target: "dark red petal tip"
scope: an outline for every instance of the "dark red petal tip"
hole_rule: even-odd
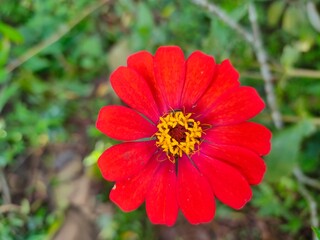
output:
[[[224,162],[229,164],[239,170],[241,173],[247,180],[251,185],[259,184],[262,180],[266,170],[266,166],[263,159],[255,153],[245,148],[237,146],[222,145],[202,143],[201,152],[213,158],[218,159]]]
[[[244,177],[233,167],[223,162],[207,156],[203,155],[201,157],[197,156],[193,158],[196,164],[200,170],[207,178],[211,186],[212,190],[214,194],[220,201],[229,206],[235,209],[240,209],[250,200],[252,196],[252,192],[250,186]]]

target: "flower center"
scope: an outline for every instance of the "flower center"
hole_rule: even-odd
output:
[[[173,111],[163,117],[160,117],[160,121],[158,125],[157,124],[158,132],[154,135],[156,135],[157,139],[156,145],[161,148],[167,155],[170,160],[174,162],[177,157],[182,157],[183,152],[188,155],[192,154],[195,150],[195,146],[200,143],[200,139],[203,131],[200,126],[200,122],[190,118],[192,114],[185,114],[180,111]]]

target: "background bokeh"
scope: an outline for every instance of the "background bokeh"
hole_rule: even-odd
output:
[[[193,239],[245,240],[302,239],[315,239],[319,233],[320,181],[320,1],[301,0],[252,1],[248,0],[212,1],[206,7],[198,3],[204,1],[132,0],[0,0],[0,240],[84,239],[119,240],[152,239],[175,240]],[[228,57],[240,73],[242,85],[254,86],[265,100],[269,97],[268,108],[254,120],[265,125],[273,131],[273,150],[265,159],[268,166],[268,171],[262,184],[254,187],[254,196],[251,202],[238,212],[218,203],[216,217],[211,223],[197,226],[190,225],[180,216],[175,227],[154,226],[149,223],[143,206],[133,213],[122,213],[107,197],[113,183],[104,182],[96,165],[98,156],[115,142],[95,130],[95,122],[99,109],[104,105],[121,103],[110,86],[108,76],[118,66],[125,65],[127,56],[136,51],[144,49],[153,52],[161,45],[179,45],[184,51],[186,56],[197,49],[214,56],[218,63]],[[260,74],[261,67],[266,67],[271,72],[269,78]],[[250,43],[238,30],[243,30],[255,39]],[[262,46],[258,44],[255,27],[259,27]],[[268,65],[261,62],[261,54],[266,56]],[[257,19],[252,19],[252,9],[256,11]],[[230,26],[230,21],[236,23],[235,27]],[[282,118],[271,118],[280,114]]]

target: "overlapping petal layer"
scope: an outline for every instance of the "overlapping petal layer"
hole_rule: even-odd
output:
[[[203,94],[206,91],[214,76],[215,70],[215,60],[210,56],[206,55],[199,51],[196,51],[190,55],[186,62],[186,71],[185,82],[181,100],[181,105],[187,108],[187,109],[191,109],[196,102]]]
[[[164,97],[161,92],[155,78],[154,71],[154,63],[153,56],[149,53],[145,51],[141,51],[132,55],[128,57],[127,63],[128,67],[133,69],[144,78],[152,92],[161,114],[159,115],[163,115],[168,109],[168,105],[164,102]]]
[[[211,186],[212,190],[214,194],[220,201],[229,206],[236,209],[240,209],[251,199],[252,195],[251,189],[248,183],[244,177],[233,167],[223,162],[213,158],[203,155],[194,155],[194,157],[192,158],[199,169],[207,178]]]
[[[212,108],[212,106],[218,97],[219,97],[228,90],[241,85],[238,80],[239,76],[238,72],[234,68],[231,64],[229,60],[225,60],[220,64],[216,65],[215,69],[214,76],[210,85],[206,91],[203,95],[194,105],[194,111],[200,113],[198,114],[205,113]]]
[[[263,177],[266,170],[266,166],[262,158],[255,153],[245,148],[240,147],[236,146],[224,145],[213,145],[203,142],[201,146],[201,153],[217,159],[221,160],[233,166],[239,170],[247,180],[251,184],[256,184],[260,183]]]

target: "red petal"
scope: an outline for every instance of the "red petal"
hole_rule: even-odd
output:
[[[113,146],[108,149],[102,154],[98,160],[98,165],[103,176],[106,180],[113,181],[121,180],[132,176],[136,174],[143,169],[148,162],[151,157],[155,152],[157,148],[154,141],[148,141],[144,142],[135,142],[123,143]]]
[[[212,157],[223,161],[233,166],[241,172],[245,177],[250,184],[258,184],[262,181],[264,174],[266,170],[266,166],[262,158],[253,152],[244,148],[236,146],[222,145],[211,145],[204,142],[201,145],[201,152],[207,155]]]
[[[170,226],[174,225],[178,214],[177,192],[177,182],[175,170],[175,165],[168,161],[163,161],[154,176],[153,181],[150,186],[149,192],[147,193],[146,200],[146,206],[147,214],[150,220],[154,224],[164,224]]]
[[[223,203],[235,209],[239,209],[243,207],[252,197],[252,193],[251,189],[249,185],[243,176],[234,168],[227,164],[223,162],[209,157],[204,155],[194,155],[193,159],[195,163],[202,173],[206,176],[208,180],[211,185],[214,195]]]
[[[215,102],[212,106],[209,113],[202,119],[203,124],[204,123],[212,124],[214,126],[221,125],[236,124],[241,122],[246,121],[253,117],[263,110],[265,105],[263,101],[260,97],[255,89],[251,87],[238,87],[240,88],[233,89],[227,92],[220,97]]]
[[[220,65],[216,65],[214,78],[212,82],[212,83],[204,94],[199,100],[196,104],[195,110],[196,108],[197,112],[204,112],[209,108],[211,108],[211,106],[215,101],[220,96],[229,89],[231,88],[238,87],[240,84],[238,80],[239,76],[238,72],[235,69],[231,64],[229,60],[224,60]]]
[[[128,67],[134,69],[138,73],[146,80],[158,106],[161,114],[162,116],[168,110],[163,97],[160,90],[155,78],[154,73],[154,64],[153,57],[149,52],[145,51],[141,51],[132,55],[128,57],[127,63]]]
[[[250,149],[260,155],[264,155],[268,154],[271,148],[270,139],[271,141],[271,132],[265,127],[259,124],[251,122],[244,122],[239,124],[233,125],[222,126],[214,127],[206,131],[205,139],[214,144],[231,145],[239,146]]]
[[[180,109],[181,107],[180,103],[182,91],[184,85],[185,77],[185,64],[184,55],[182,51],[179,47],[173,46],[166,47],[160,47],[156,52],[154,58],[154,66],[155,76],[160,88],[169,108],[174,109]]]
[[[130,211],[134,210],[140,206],[143,202],[149,189],[149,186],[153,179],[153,175],[159,164],[153,157],[144,169],[132,178],[128,178],[125,180],[117,181],[110,193],[110,199],[120,207],[124,211]]]
[[[159,119],[159,113],[158,109],[148,85],[144,79],[132,69],[125,67],[120,67],[113,72],[110,78],[112,86],[115,91],[120,98],[127,104],[134,109],[135,109],[149,118],[156,123]]]
[[[96,124],[96,127],[102,132],[108,136],[115,139],[120,140],[126,141],[135,140],[143,138],[150,138],[157,130],[157,128],[144,118],[136,112],[126,107],[120,106],[105,106],[100,110]]]
[[[190,160],[186,157],[182,157],[178,163],[178,202],[181,210],[190,223],[194,224],[205,223],[210,221],[213,219],[215,211],[215,203],[211,188],[209,184],[203,175],[191,164]]]
[[[210,56],[206,55],[199,51],[196,51],[190,55],[186,62],[186,78],[181,102],[184,107],[191,107],[202,95],[208,87],[211,82],[212,82],[215,70],[215,60]]]

